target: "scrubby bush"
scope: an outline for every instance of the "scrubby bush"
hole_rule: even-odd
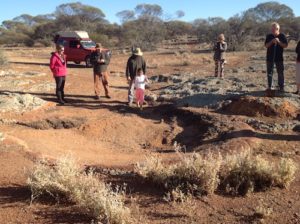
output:
[[[45,161],[41,161],[36,164],[33,171],[28,179],[28,185],[30,186],[32,193],[32,200],[46,193],[52,195],[57,199],[64,197],[68,200],[76,204],[81,212],[88,215],[93,218],[105,223],[121,224],[130,222],[130,210],[125,206],[123,201],[124,197],[124,192],[120,189],[113,191],[110,185],[101,182],[97,176],[91,171],[87,173],[81,171],[73,158],[68,156],[69,157],[63,157],[58,160],[55,166],[52,167],[47,165]]]
[[[282,187],[288,187],[295,177],[296,167],[293,161],[285,158],[281,159],[279,165],[275,165],[275,164],[259,156],[253,156],[250,151],[247,151],[238,155],[232,155],[225,158],[220,175],[221,183],[221,188],[228,193],[245,195],[246,194],[253,191],[259,191],[266,190],[273,186]]]
[[[185,193],[200,194],[205,194],[212,193],[216,190],[219,181],[218,174],[222,160],[221,160],[220,156],[216,157],[210,155],[206,158],[198,154],[194,154],[193,156],[189,157],[184,156],[180,162],[172,165],[163,165],[162,161],[158,158],[149,158],[143,166],[138,164],[136,167],[138,174],[154,183],[164,187],[167,190],[171,192],[175,190],[177,191],[179,190]]]
[[[0,66],[6,65],[8,62],[6,57],[2,50],[0,50]]]
[[[139,175],[149,181],[155,184],[164,187],[170,197],[176,192],[182,192],[185,194],[209,194],[214,193],[217,189],[226,193],[244,195],[253,191],[261,191],[266,190],[272,187],[288,187],[295,177],[296,167],[295,163],[289,159],[282,159],[278,165],[258,156],[254,156],[249,150],[240,154],[234,155],[229,155],[224,157],[220,156],[214,156],[210,154],[206,157],[196,154],[189,156],[181,153],[181,160],[177,163],[171,165],[163,164],[160,158],[154,157],[148,158],[145,164],[136,166],[136,170]]]

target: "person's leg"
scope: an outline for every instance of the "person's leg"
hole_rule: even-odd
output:
[[[276,62],[276,68],[278,75],[278,85],[280,89],[280,91],[284,91],[284,66],[283,61],[279,61],[281,62]]]
[[[140,89],[136,89],[135,93],[136,97],[136,101],[137,107],[140,107]]]
[[[268,62],[266,63],[267,69],[267,77],[268,85],[268,89],[271,89],[272,87],[273,77],[273,73],[274,63],[272,62]]]
[[[134,95],[134,80],[130,80],[129,84],[128,95],[128,101],[130,105],[133,103]]]
[[[61,88],[63,80],[62,77],[55,77],[56,83],[56,94],[58,101],[58,103],[63,104],[64,104],[62,97],[62,93]]]
[[[143,107],[144,97],[144,90],[139,88],[137,89],[136,90],[137,106],[141,108]]]
[[[102,76],[101,75],[102,79],[102,84],[105,91],[105,96],[108,98],[110,98],[109,93],[108,77],[108,72],[104,72],[101,74]]]
[[[219,61],[217,60],[215,60],[215,77],[218,77],[219,71]]]
[[[99,88],[100,80],[100,74],[94,73],[94,88],[96,99],[99,99],[100,95],[100,86]]]
[[[225,60],[221,60],[220,63],[220,77],[223,78],[224,78],[224,68],[225,62],[224,64]]]
[[[140,92],[140,107],[143,108],[145,94],[145,90],[143,89],[141,89]]]
[[[65,76],[63,77],[62,78],[61,91],[62,95],[62,99],[65,103],[66,102],[65,99],[64,86],[65,88],[66,77]]]
[[[297,92],[296,90],[295,94],[299,94],[300,92],[300,62],[297,62],[296,65],[296,78]]]

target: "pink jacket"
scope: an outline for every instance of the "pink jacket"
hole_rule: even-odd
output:
[[[52,55],[50,59],[50,68],[52,72],[54,77],[59,77],[66,76],[67,74],[67,68],[66,57],[64,54],[64,64],[62,61],[58,54],[58,53],[54,52],[56,53],[52,53]]]

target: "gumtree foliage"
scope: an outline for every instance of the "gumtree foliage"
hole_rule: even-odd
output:
[[[156,4],[140,4],[135,7],[135,12],[138,18],[150,17],[151,18],[161,18],[162,14],[163,16],[163,11],[162,7]]]
[[[13,21],[23,23],[29,26],[33,26],[35,24],[34,17],[28,14],[23,14],[17,17],[13,18]]]
[[[228,38],[227,38],[230,43],[230,49],[233,50],[239,50],[244,48],[250,42],[251,38],[255,37],[255,35],[257,32],[257,23],[248,15],[244,13],[242,13],[234,16],[228,19],[227,24],[228,22],[228,27],[229,29],[224,33],[226,34]]]
[[[124,23],[130,21],[137,19],[136,18],[135,12],[132,10],[124,10],[119,12],[115,15],[121,20],[121,23]]]
[[[157,44],[163,40],[165,36],[165,28],[164,24],[160,21],[153,21],[149,22],[149,20],[145,18],[141,18],[136,20],[130,21],[123,24],[121,34],[122,32],[121,38],[121,42],[125,43],[123,44],[128,44],[132,46],[136,46],[140,47],[144,50],[152,50],[156,48]]]
[[[197,36],[199,40],[199,42],[204,43],[213,43],[216,41],[217,37],[220,33],[227,33],[225,32],[229,29],[227,21],[220,17],[211,17],[207,19],[198,19],[193,22],[193,25],[196,31]]]
[[[57,17],[66,16],[80,16],[83,20],[92,21],[100,21],[104,20],[105,16],[101,9],[92,6],[86,5],[85,5],[79,2],[74,2],[76,3],[71,3],[63,4],[59,5],[56,9],[55,14]]]
[[[194,32],[193,26],[191,23],[178,20],[175,20],[171,21],[165,22],[165,25],[167,34],[166,38],[173,38],[177,36],[186,35],[192,35]]]
[[[177,18],[181,18],[185,16],[185,12],[181,10],[178,10],[178,12],[177,10],[175,14]]]
[[[277,2],[272,1],[270,2],[262,3],[253,8],[251,8],[245,12],[246,15],[253,18],[258,22],[265,22],[276,21],[282,18],[285,18],[294,17],[294,13],[292,9],[286,5],[285,4],[281,4]]]

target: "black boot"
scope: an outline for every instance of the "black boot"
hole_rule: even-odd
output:
[[[65,101],[64,103],[62,96],[62,92],[61,91],[57,91],[56,93],[59,105],[64,105]]]
[[[65,95],[63,90],[62,92],[62,99],[64,103],[68,103],[67,102],[65,99]]]

